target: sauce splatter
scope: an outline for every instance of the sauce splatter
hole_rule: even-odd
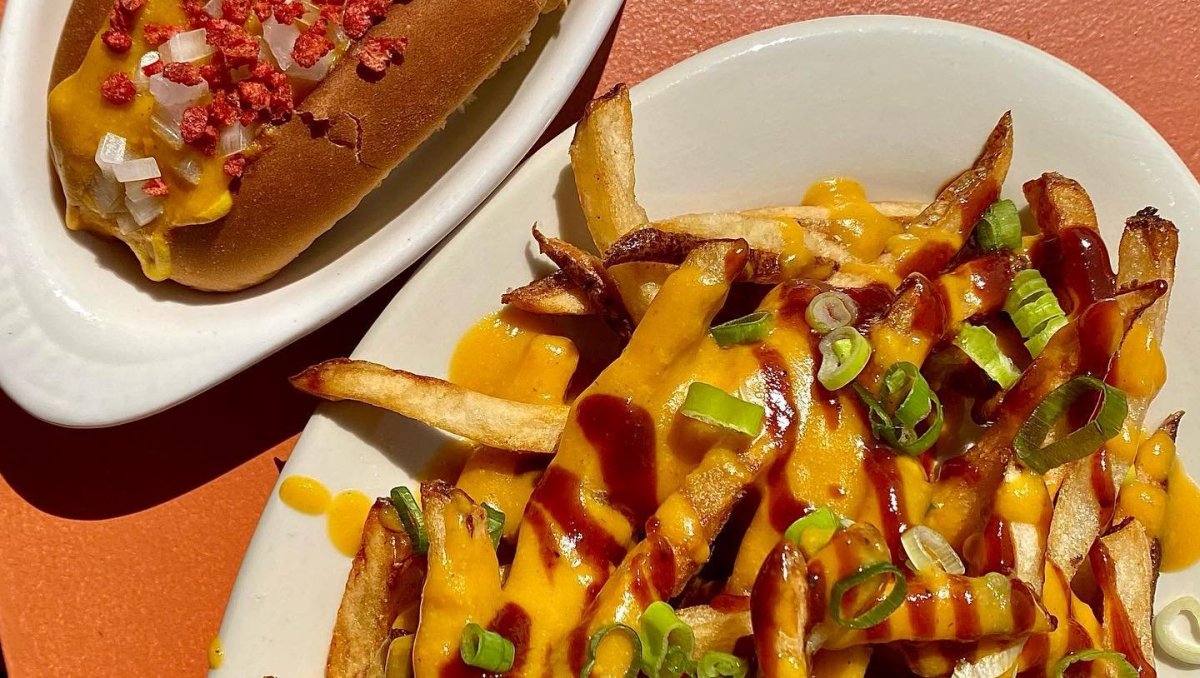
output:
[[[361,540],[363,526],[372,503],[368,496],[357,490],[345,490],[332,497],[327,514],[327,532],[335,547],[346,556],[353,557],[358,550]]]
[[[278,491],[280,500],[289,507],[302,513],[313,515],[321,515],[325,513],[329,506],[331,499],[331,492],[318,480],[309,476],[297,475],[291,475],[283,480]]]
[[[214,637],[210,643],[207,650],[208,663],[210,670],[215,670],[221,667],[224,653],[222,643],[220,637]]]

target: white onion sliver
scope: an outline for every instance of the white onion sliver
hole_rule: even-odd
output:
[[[292,52],[296,41],[301,33],[296,26],[281,24],[271,17],[263,23],[263,37],[280,69],[286,71],[293,66]]]
[[[152,158],[138,158],[140,159],[129,160],[113,166],[113,172],[116,179],[123,183],[153,179],[162,176],[156,160]]]
[[[139,227],[147,225],[163,213],[165,201],[161,198],[155,198],[151,196],[149,200],[131,200],[127,194],[126,203],[130,215]]]
[[[98,171],[93,177],[90,187],[91,196],[96,210],[105,215],[112,214],[123,210],[123,202],[124,194],[123,185],[110,176]]]
[[[1012,645],[991,654],[985,656],[973,663],[963,660],[955,668],[951,678],[998,678],[1006,674],[1018,660],[1025,644],[1026,640],[1022,640]]]
[[[207,82],[203,81],[195,85],[184,85],[167,79],[160,73],[149,78],[149,90],[156,102],[178,120],[182,115],[184,109],[199,102],[209,91]]]
[[[207,34],[205,29],[201,28],[176,34],[163,44],[160,48],[160,55],[165,63],[184,62],[194,62],[209,56],[215,51],[207,42]]]
[[[231,125],[223,129],[220,136],[217,153],[219,157],[225,157],[242,151],[249,145],[252,135],[252,131],[244,127],[239,122],[235,122]]]
[[[199,184],[202,174],[202,170],[200,164],[193,158],[186,158],[174,167],[175,172],[185,181],[193,185]]]
[[[142,227],[128,214],[122,213],[115,216],[118,226],[121,233],[126,234],[139,230]]]
[[[943,536],[927,526],[915,526],[906,530],[901,536],[902,546],[917,571],[927,571],[936,567],[950,574],[961,575],[966,572],[962,560]]]
[[[181,134],[179,121],[171,113],[158,106],[151,118],[151,130],[172,148],[176,150],[182,149],[184,143]]]
[[[1162,609],[1154,619],[1154,636],[1162,650],[1171,657],[1186,664],[1200,666],[1200,645],[1189,623],[1185,629],[1180,629],[1175,619],[1186,614],[1191,616],[1193,621],[1200,624],[1200,600],[1192,596],[1185,595],[1178,598]]]
[[[111,176],[113,167],[126,161],[127,140],[123,137],[110,133],[106,133],[99,143],[95,157],[95,162],[104,173]]]
[[[211,0],[204,6],[203,11],[210,16],[214,18],[222,18],[222,0]]]
[[[335,58],[332,52],[319,60],[311,67],[306,68],[294,63],[285,71],[287,75],[301,80],[312,81],[320,81],[327,75],[333,64]]]

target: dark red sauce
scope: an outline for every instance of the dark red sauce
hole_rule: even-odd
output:
[[[1025,581],[1013,579],[1012,583],[1011,608],[1014,621],[1014,627],[1017,633],[1024,633],[1033,628],[1040,616],[1040,610],[1035,602],[1036,595]]]
[[[639,524],[652,514],[658,506],[655,446],[655,431],[653,419],[645,409],[612,395],[597,394],[585,397],[576,404],[576,417],[583,434],[595,449],[607,493],[612,505],[630,515],[633,522]]]
[[[514,603],[509,603],[500,609],[487,628],[492,631],[500,634],[513,643],[516,651],[512,672],[518,672],[526,660],[529,643],[531,620],[529,614],[521,607]]]
[[[1101,299],[1112,297],[1116,289],[1116,277],[1112,270],[1109,256],[1103,240],[1097,231],[1084,227],[1067,227],[1054,236],[1044,238],[1033,247],[1030,253],[1033,264],[1044,276],[1067,313],[1072,314]]]
[[[949,597],[955,620],[955,637],[964,640],[974,640],[980,638],[982,631],[977,604],[968,578],[957,576],[949,576]]]
[[[1116,492],[1108,450],[1102,447],[1099,451],[1092,455],[1088,462],[1088,469],[1094,497],[1097,501],[1100,513],[1100,525],[1108,525],[1113,515],[1116,503]]]
[[[778,312],[780,317],[808,329],[805,313],[810,302],[819,293],[831,290],[841,291],[854,300],[858,307],[858,319],[854,326],[862,331],[876,322],[883,316],[894,300],[895,296],[887,286],[877,282],[860,288],[838,288],[811,280],[795,279],[783,283],[779,289],[781,304]]]
[[[753,351],[760,365],[760,371],[765,389],[764,393],[765,423],[767,433],[776,447],[776,455],[784,456],[794,448],[797,432],[794,425],[796,418],[796,405],[794,392],[784,358],[779,351],[767,344],[758,344]]]
[[[535,510],[526,511],[526,525],[538,535],[543,559],[547,568],[553,567],[562,556],[562,548],[573,548],[584,561],[599,569],[607,565],[618,563],[624,556],[627,549],[587,513],[580,496],[582,488],[579,480],[573,473],[552,465],[542,477],[530,500]],[[561,539],[555,537],[547,518],[555,523],[562,535]]]
[[[980,553],[977,563],[973,562],[972,574],[980,575],[989,572],[999,572],[1005,575],[1011,575],[1015,566],[1015,547],[1009,526],[997,516],[993,514],[989,519],[982,534]]]
[[[909,621],[913,630],[914,638],[921,639],[933,638],[936,628],[937,599],[935,594],[926,587],[910,582],[906,603],[909,610]]]
[[[713,609],[722,612],[741,612],[750,609],[750,600],[748,596],[721,593],[714,597],[709,604]]]
[[[956,248],[945,242],[926,242],[908,256],[904,257],[897,268],[896,273],[902,278],[915,273],[931,276],[936,275],[946,268],[958,252]]]
[[[903,305],[910,294],[912,298],[907,304],[911,309],[911,315],[902,319],[908,325],[907,329],[916,334],[929,338],[938,339],[944,334],[948,315],[947,308],[932,282],[923,275],[917,274],[905,279],[897,292],[897,301]]]
[[[901,565],[905,558],[899,535],[907,528],[904,518],[904,502],[901,486],[901,480],[896,463],[895,455],[882,449],[877,448],[866,451],[863,460],[863,469],[874,490],[881,520],[879,527],[889,548],[893,562]]]

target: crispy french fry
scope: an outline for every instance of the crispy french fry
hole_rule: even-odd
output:
[[[751,613],[759,675],[765,678],[805,678],[811,674],[810,666],[811,660],[806,644],[810,607],[806,564],[801,548],[784,538],[769,555],[757,577],[751,593]]]
[[[782,217],[794,219],[803,227],[824,231],[830,225],[828,208],[816,206],[800,205],[757,208],[743,211],[740,213],[747,216],[770,217]],[[873,207],[883,215],[905,224],[916,218],[928,206],[923,203],[907,201],[872,201]]]
[[[334,359],[309,368],[290,379],[293,386],[307,393],[330,400],[354,400],[380,407],[489,446],[508,450],[553,453],[567,417],[568,407],[559,405],[521,403],[488,396],[433,377],[422,376],[364,361]]]
[[[634,321],[640,323],[649,309],[650,305],[669,276],[677,269],[677,265],[646,261],[617,264],[607,268],[608,273],[615,282],[627,309]]]
[[[414,644],[413,663],[417,678],[440,676],[451,670],[459,674],[469,672],[459,653],[459,642],[465,625],[471,622],[487,625],[499,606],[501,578],[495,549],[488,531],[486,511],[462,491],[440,481],[422,484],[423,513],[429,539],[428,570],[422,594],[421,621]]]
[[[581,290],[583,294],[600,313],[605,322],[624,340],[628,339],[633,329],[633,321],[628,312],[616,283],[609,275],[601,261],[593,255],[559,239],[545,236],[534,226],[533,233],[541,251],[554,261],[565,275]]]
[[[740,639],[752,635],[751,618],[749,609],[731,610],[720,610],[708,605],[699,605],[679,609],[676,616],[693,628],[695,639],[694,658],[698,658],[708,651],[714,651],[731,653]]]
[[[507,291],[501,298],[501,302],[527,312],[548,315],[592,315],[600,310],[565,273],[560,270],[521,287]]]
[[[391,636],[393,622],[401,611],[418,603],[425,574],[425,558],[413,554],[407,533],[389,530],[379,519],[383,511],[395,511],[387,499],[378,499],[370,510],[364,525],[362,542],[353,562],[336,618],[326,669],[326,678],[383,678],[388,640]]]
[[[636,200],[632,127],[633,123],[628,88],[620,83],[606,94],[589,103],[576,127],[570,150],[571,162],[579,199],[590,232],[598,250],[603,254],[614,241],[622,235],[647,223],[646,213]]]
[[[1067,228],[1074,227],[1082,227],[1095,231],[1099,230],[1098,220],[1091,199],[1079,183],[1058,173],[1050,172],[1023,184],[1023,191],[1036,221],[1042,232],[1048,235],[1054,235]]]
[[[1108,534],[1098,539],[1089,556],[1092,574],[1102,594],[1102,634],[1105,646],[1122,653],[1142,676],[1155,676],[1154,651],[1152,632],[1153,601],[1157,582],[1158,558],[1157,547],[1140,522],[1133,519],[1128,519]]]

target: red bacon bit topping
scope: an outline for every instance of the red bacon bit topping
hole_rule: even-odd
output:
[[[222,18],[238,25],[244,25],[248,18],[251,10],[251,0],[222,0],[221,4],[222,12]]]
[[[231,68],[241,65],[252,65],[257,61],[260,48],[259,42],[244,27],[224,19],[214,19],[209,22],[206,33],[206,41],[215,48],[224,60],[227,66]]]
[[[368,38],[363,44],[358,53],[358,58],[361,65],[368,70],[374,73],[383,73],[390,64],[400,62],[407,46],[407,38]]]
[[[158,47],[183,30],[181,26],[149,22],[145,24],[143,31],[143,36],[146,42],[152,47]]]
[[[114,52],[120,53],[124,53],[128,51],[132,44],[132,36],[128,31],[112,29],[106,31],[102,35],[102,40],[107,47]]]
[[[291,24],[305,14],[306,10],[305,6],[300,2],[293,0],[271,0],[274,16],[277,21],[282,24]]]
[[[240,100],[236,91],[218,91],[214,93],[213,101],[209,104],[208,111],[210,121],[220,126],[228,126],[241,120]]]
[[[238,92],[241,102],[251,110],[258,111],[262,111],[269,108],[272,95],[265,84],[252,80],[244,80],[238,83]]]
[[[186,143],[195,147],[205,154],[210,156],[215,154],[218,134],[217,127],[209,123],[208,107],[192,106],[184,110],[181,123],[181,135]]]
[[[199,67],[192,63],[177,62],[166,65],[163,71],[164,78],[176,83],[188,86],[192,86],[197,85],[204,81]]]
[[[136,88],[127,74],[122,72],[115,72],[108,75],[101,85],[101,95],[108,101],[114,104],[123,105],[133,101],[137,93]]]
[[[136,12],[144,7],[147,1],[148,0],[116,0],[115,7],[131,14]]]
[[[223,164],[223,170],[229,177],[238,178],[242,176],[247,162],[245,156],[239,152],[228,157]]]
[[[272,15],[272,8],[269,0],[252,0],[252,11],[260,22],[264,21]]]
[[[188,18],[190,27],[194,29],[207,27],[212,18],[205,10],[206,0],[182,0],[182,7],[185,14]]]
[[[148,195],[158,197],[164,197],[168,195],[169,191],[168,187],[162,178],[155,178],[147,181],[141,186],[142,191]]]
[[[312,67],[334,48],[334,43],[326,36],[327,24],[324,19],[318,19],[306,30],[299,35],[292,50],[292,57],[296,63],[303,67],[308,68]]]
[[[372,26],[386,16],[391,0],[346,0],[345,8],[343,16],[343,29],[350,38],[355,39],[362,38]]]
[[[160,59],[146,65],[142,69],[143,74],[148,77],[161,73],[165,70],[165,63]]]

